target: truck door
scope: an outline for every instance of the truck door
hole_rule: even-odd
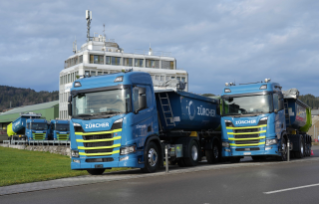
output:
[[[133,127],[132,127],[134,138],[136,139],[138,147],[140,147],[144,146],[145,141],[148,135],[150,135],[153,131],[153,118],[157,116],[155,115],[154,117],[154,106],[155,100],[153,103],[152,99],[153,100],[151,96],[151,90],[150,86],[148,86],[139,85],[133,87],[132,95],[133,103]]]
[[[283,98],[282,94],[278,92],[273,94],[273,103],[275,115],[275,128],[276,134],[278,139],[280,139],[282,131],[286,128],[285,125],[285,115],[283,102]]]

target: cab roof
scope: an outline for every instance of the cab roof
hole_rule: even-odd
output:
[[[279,84],[280,83],[272,82],[267,82],[269,83],[263,82],[257,82],[255,83],[251,83],[235,85],[225,86],[224,90],[222,95],[236,95],[253,93],[272,92],[277,91],[281,91],[281,87],[282,88]]]

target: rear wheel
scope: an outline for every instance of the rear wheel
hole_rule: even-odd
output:
[[[153,142],[150,142],[147,146],[144,154],[145,166],[146,167],[142,168],[142,171],[146,173],[151,173],[156,172],[159,166],[160,158],[160,157],[157,145]]]
[[[105,169],[88,169],[87,172],[92,175],[100,175],[104,173]]]
[[[189,144],[188,147],[187,151],[188,151],[187,153],[188,157],[184,158],[184,162],[186,165],[187,166],[196,166],[198,163],[199,158],[200,154],[199,149],[197,142],[193,139],[192,139]]]
[[[207,161],[209,164],[213,164],[219,162],[219,161],[221,157],[220,153],[220,149],[218,145],[215,143],[213,143],[213,149],[211,150],[206,150],[205,153]]]
[[[299,145],[299,149],[296,154],[297,156],[297,158],[303,158],[304,154],[304,144],[302,136],[301,135]]]

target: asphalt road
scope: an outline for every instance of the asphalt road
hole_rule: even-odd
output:
[[[78,186],[25,193],[0,196],[0,204],[29,203],[35,204],[40,203],[74,203],[78,204],[105,203],[111,204],[116,203],[142,204],[147,203],[161,204],[172,203],[176,204],[181,203],[197,203],[201,204],[224,203],[310,203],[319,203],[319,160],[305,160],[301,162],[286,162],[270,163],[264,162],[265,165],[245,166],[223,169],[190,172],[177,174],[168,174],[160,176],[137,178],[119,181],[114,181]],[[319,147],[314,147],[315,156],[319,155]],[[248,163],[251,162],[248,158],[243,161]]]

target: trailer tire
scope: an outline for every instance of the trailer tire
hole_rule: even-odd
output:
[[[200,150],[197,142],[193,139],[189,141],[189,145],[187,145],[187,153],[188,157],[184,158],[184,162],[186,166],[197,166],[200,155]]]
[[[213,149],[211,150],[206,150],[205,153],[207,161],[209,164],[213,164],[219,162],[221,158],[221,155],[220,148],[214,141],[213,145]]]
[[[149,142],[147,146],[146,147],[144,154],[145,167],[141,170],[145,173],[151,173],[156,172],[159,166],[160,159],[160,155],[159,152],[157,145],[153,142]]]
[[[304,142],[302,136],[300,136],[299,145],[299,150],[296,152],[297,158],[303,158],[304,154]]]
[[[91,175],[102,175],[104,173],[105,169],[87,169],[87,172]]]

